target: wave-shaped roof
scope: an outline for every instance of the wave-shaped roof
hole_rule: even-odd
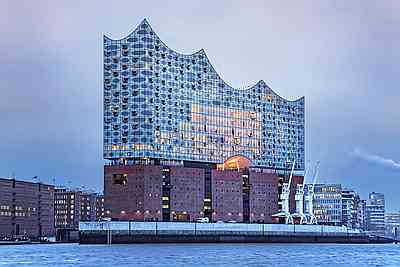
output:
[[[257,87],[258,88],[265,88],[277,97],[284,101],[291,102],[295,102],[304,101],[304,96],[294,100],[290,100],[283,97],[278,94],[268,86],[264,80],[260,80],[255,84],[244,89],[235,88],[229,85],[219,74],[215,69],[211,63],[207,55],[203,49],[201,49],[196,52],[189,54],[184,54],[176,51],[176,50],[169,48],[155,32],[152,28],[150,24],[148,23],[147,19],[143,19],[141,23],[130,33],[126,36],[120,39],[113,39],[105,35],[104,36],[104,40],[115,41],[124,41],[138,33],[144,29],[149,29],[150,31],[160,42],[167,50],[171,51],[177,55],[183,57],[191,57],[197,55],[203,55],[207,62],[213,72],[224,85],[230,89],[243,91],[252,90]]]

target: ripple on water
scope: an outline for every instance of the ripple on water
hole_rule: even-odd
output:
[[[355,245],[333,244],[146,244],[114,245],[110,246],[100,245],[56,244],[52,245],[34,245],[0,246],[0,266],[114,266],[188,266],[199,265],[206,266],[210,265],[217,266],[262,266],[266,265],[277,266],[349,266],[355,267],[362,266],[400,266],[400,245],[389,244],[385,245]]]

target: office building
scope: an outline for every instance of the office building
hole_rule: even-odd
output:
[[[7,178],[0,178],[0,240],[4,238],[28,238],[35,240],[45,237],[50,237],[54,236],[54,210],[53,206],[54,196],[54,186],[38,182],[30,182]]]
[[[317,219],[318,224],[342,226],[342,188],[340,184],[316,184],[314,190],[314,200],[313,204],[314,214]]]
[[[271,221],[270,215],[279,210],[279,185],[287,181],[293,163],[297,178],[293,185],[302,181],[304,169],[304,97],[294,101],[287,100],[278,95],[263,80],[245,89],[232,88],[222,80],[211,64],[204,50],[185,55],[167,48],[145,19],[131,34],[119,40],[104,37],[104,157],[108,162],[105,167],[105,208],[108,215],[122,219],[187,221],[206,216],[213,220],[256,221]]]

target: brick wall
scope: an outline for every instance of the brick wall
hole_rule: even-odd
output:
[[[114,166],[105,166],[104,171],[104,185],[106,217],[119,218],[125,220],[161,220],[162,175],[160,166],[146,165],[116,165]],[[127,175],[127,179],[126,184],[121,184],[115,183],[115,176]]]
[[[271,223],[272,221],[271,215],[278,212],[278,176],[274,173],[270,173],[250,171],[249,175],[250,187],[250,222],[258,222]]]
[[[242,195],[243,191],[242,184],[243,180],[242,177],[242,173],[237,171],[230,171],[212,170],[212,196],[213,218],[214,221],[227,221],[232,220],[240,222],[243,220],[243,200]]]
[[[187,220],[192,221],[203,216],[204,188],[204,169],[194,168],[174,167],[170,168],[171,182],[171,212],[176,213],[171,215],[171,220],[183,220],[185,216]]]

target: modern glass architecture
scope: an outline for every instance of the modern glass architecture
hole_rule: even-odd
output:
[[[317,219],[318,224],[334,225],[338,226],[342,226],[342,188],[340,184],[316,184],[314,188],[314,197],[313,204],[314,214]]]
[[[189,161],[220,164],[237,155],[247,158],[250,162],[250,166],[277,169],[287,169],[291,167],[291,162],[296,161],[295,170],[304,171],[305,138],[304,97],[292,102],[279,96],[262,80],[247,89],[234,89],[223,81],[214,69],[203,50],[187,55],[179,53],[167,47],[151,28],[147,21],[143,20],[135,30],[123,39],[115,40],[104,36],[104,159],[126,161],[139,159],[159,162],[168,161],[184,162]]]

